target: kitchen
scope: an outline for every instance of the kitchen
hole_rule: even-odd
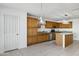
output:
[[[56,4],[52,3],[37,3],[31,4],[33,3],[26,4],[28,3],[20,4],[22,3],[18,4],[17,3],[11,4],[13,3],[9,4],[7,4],[3,3],[5,4],[0,4],[1,8],[0,6],[0,20],[1,18],[0,23],[1,24],[0,27],[1,27],[0,32],[1,33],[0,36],[1,40],[0,38],[0,53],[3,53],[4,56],[6,54],[11,55],[17,55],[15,54],[20,55],[69,55],[67,54],[73,55],[71,54],[78,55],[76,54],[79,50],[78,51],[79,46],[79,15],[78,17],[79,13],[79,7],[78,9],[79,4],[77,3],[54,3]],[[6,53],[4,52],[9,51]],[[12,7],[13,6],[15,7]],[[14,53],[11,53],[12,52]]]
[[[45,20],[45,22],[39,22],[41,21],[37,18],[32,16],[28,16],[27,19],[27,25],[28,31],[27,29],[28,33],[28,40],[27,41],[28,45],[31,45],[43,42],[48,41],[55,41],[56,45],[58,46],[62,46],[64,48],[72,44],[73,43],[73,39],[72,26],[72,21],[68,21],[68,23],[64,22],[65,23],[54,21]]]

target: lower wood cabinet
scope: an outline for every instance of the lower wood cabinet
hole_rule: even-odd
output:
[[[29,36],[28,37],[27,41],[28,45],[30,45],[42,42],[47,41],[48,41],[49,37],[49,35],[47,34],[41,34],[41,35]]]
[[[65,46],[67,46],[73,43],[73,35],[71,33],[70,35],[66,35],[65,38]]]
[[[38,35],[38,39],[37,37],[39,43],[40,42],[48,41],[49,37],[48,34],[43,34],[45,35]]]
[[[69,24],[65,24],[59,23],[59,28],[72,28],[72,22],[67,23]]]
[[[30,45],[34,44],[38,42],[37,37],[38,36],[28,36],[27,42],[29,46]]]
[[[63,46],[64,45],[64,47],[66,47],[72,44],[73,43],[73,34],[65,34],[63,38],[63,34],[62,33],[56,33],[56,45],[58,45],[58,46]],[[63,41],[63,40],[65,40]],[[64,38],[64,39],[63,39]],[[64,42],[64,43],[63,43]]]
[[[55,42],[56,40],[56,45],[61,46],[62,46],[62,42],[63,42],[62,38],[63,36],[59,33],[55,33],[56,37],[56,38]]]

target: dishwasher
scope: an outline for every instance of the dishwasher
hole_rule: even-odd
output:
[[[56,30],[52,29],[49,35],[49,40],[52,41],[50,40],[55,40],[55,31]]]

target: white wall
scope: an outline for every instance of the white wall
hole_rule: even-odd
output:
[[[27,21],[26,23],[27,19],[26,17],[27,17],[26,13],[25,15],[21,14],[23,15],[20,17],[20,39],[19,44],[19,48],[22,48],[27,47],[27,38],[26,40],[27,36]]]
[[[27,47],[27,22],[26,22],[27,18],[26,17],[27,17],[27,12],[23,12],[15,9],[11,9],[11,8],[4,8],[2,9],[0,8],[0,11],[1,13],[0,13],[0,25],[2,24],[2,27],[0,26],[1,28],[0,28],[0,32],[1,34],[0,34],[0,53],[1,53],[1,51],[4,51],[4,22],[3,22],[4,18],[3,18],[4,14],[14,14],[14,15],[17,15],[19,17],[19,40],[18,40],[18,48],[20,49],[20,48],[24,48]],[[3,23],[2,23],[3,22]]]
[[[1,11],[0,14],[0,53],[3,53],[4,49],[4,22],[3,17]]]
[[[73,39],[75,40],[79,40],[79,19],[73,19],[73,24],[72,22],[73,26]]]

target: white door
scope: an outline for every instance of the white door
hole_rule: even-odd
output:
[[[19,31],[19,25],[18,27],[19,23],[19,19],[18,16],[12,15],[4,15],[4,35],[5,33],[4,37],[5,35],[4,41],[4,45],[5,51],[12,50],[18,48],[18,41],[19,37],[18,39]]]

